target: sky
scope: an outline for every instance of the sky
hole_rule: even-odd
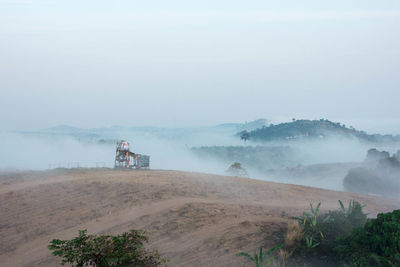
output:
[[[297,0],[264,1],[206,0],[199,1],[181,0],[161,0],[155,1],[117,0],[113,1],[97,0],[0,0],[0,130],[27,129],[39,129],[64,124],[87,128],[96,127],[153,125],[167,127],[181,127],[243,121],[264,118],[274,121],[295,119],[315,119],[324,118],[345,123],[369,132],[400,133],[400,0],[339,0],[335,1]]]

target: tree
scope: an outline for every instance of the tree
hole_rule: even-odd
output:
[[[243,131],[241,135],[241,140],[244,140],[245,142],[250,139],[250,135],[249,132],[245,131]]]
[[[230,175],[241,177],[248,177],[248,174],[245,168],[243,168],[241,164],[237,162],[235,162],[230,166],[226,172]]]
[[[159,266],[166,265],[166,260],[160,257],[157,251],[148,252],[143,248],[143,243],[149,241],[142,230],[132,230],[116,236],[104,235],[87,235],[87,230],[79,230],[79,236],[71,240],[65,240],[53,239],[48,247],[54,256],[62,257],[61,265],[67,263],[77,267],[90,266],[107,267],[144,266],[150,266],[154,267]]]

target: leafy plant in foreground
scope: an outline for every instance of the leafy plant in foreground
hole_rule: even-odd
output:
[[[111,267],[140,266],[161,266],[166,264],[166,260],[161,258],[157,251],[149,252],[144,249],[143,243],[149,241],[142,231],[136,230],[132,230],[121,235],[114,236],[106,235],[87,235],[87,230],[79,230],[79,236],[71,240],[63,240],[55,239],[51,241],[48,247],[52,252],[53,255],[63,258],[61,264],[69,263],[73,266],[81,267],[86,266]]]
[[[262,267],[267,266],[271,264],[273,260],[273,258],[271,255],[275,250],[280,248],[284,245],[280,244],[281,245],[277,245],[267,251],[268,252],[263,253],[263,249],[261,247],[258,253],[255,251],[253,255],[253,256],[245,252],[242,252],[235,255],[237,256],[244,256],[246,257],[255,263],[256,267]]]
[[[303,230],[304,239],[306,243],[307,248],[311,249],[317,247],[321,242],[324,238],[324,235],[322,231],[322,224],[327,223],[330,219],[329,215],[322,219],[324,220],[319,220],[319,210],[321,205],[321,201],[314,210],[312,203],[310,206],[311,214],[307,212],[303,212],[303,216],[297,216],[293,217],[298,221],[300,225]]]

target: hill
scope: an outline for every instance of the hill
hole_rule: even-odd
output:
[[[266,248],[281,243],[289,219],[294,215],[299,215],[309,207],[309,203],[317,203],[321,201],[323,210],[338,208],[338,198],[347,203],[352,198],[366,205],[366,211],[373,217],[379,212],[391,211],[400,205],[399,201],[351,193],[332,191],[300,186],[267,182],[249,179],[206,174],[172,171],[129,171],[106,169],[79,169],[65,170],[61,169],[52,171],[0,173],[0,266],[58,266],[58,260],[50,254],[47,245],[52,238],[69,239],[75,237],[80,229],[87,229],[89,233],[100,233],[115,234],[124,232],[133,228],[146,230],[150,240],[149,247],[158,249],[162,255],[170,259],[169,266],[245,266],[248,262],[243,258],[239,258],[234,255],[241,251],[251,251],[262,246]]]
[[[253,121],[242,123],[229,123],[219,124],[215,127],[220,128],[228,128],[235,129],[238,131],[250,131],[267,126],[269,124],[268,120],[264,119],[258,119]]]
[[[257,129],[249,132],[243,131],[238,133],[237,136],[243,136],[246,132],[251,140],[258,141],[291,140],[308,139],[323,139],[332,136],[336,136],[352,138],[356,138],[361,141],[372,142],[400,142],[400,135],[392,136],[394,135],[368,134],[363,131],[357,130],[352,127],[347,127],[343,124],[330,121],[328,120],[323,119],[319,120],[294,120],[291,122],[275,125],[271,124],[270,126]]]

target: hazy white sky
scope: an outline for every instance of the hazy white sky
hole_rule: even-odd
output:
[[[400,0],[364,0],[310,1],[292,0],[267,1],[261,0],[204,0],[200,1],[178,0],[139,1],[131,0],[110,1],[98,0],[0,0],[0,129],[13,129],[40,128],[63,124],[85,127],[94,127],[116,125],[148,125],[177,126],[200,125],[231,121],[246,121],[261,117],[273,119],[300,118],[326,118],[352,124],[356,127],[380,132],[400,130]]]

